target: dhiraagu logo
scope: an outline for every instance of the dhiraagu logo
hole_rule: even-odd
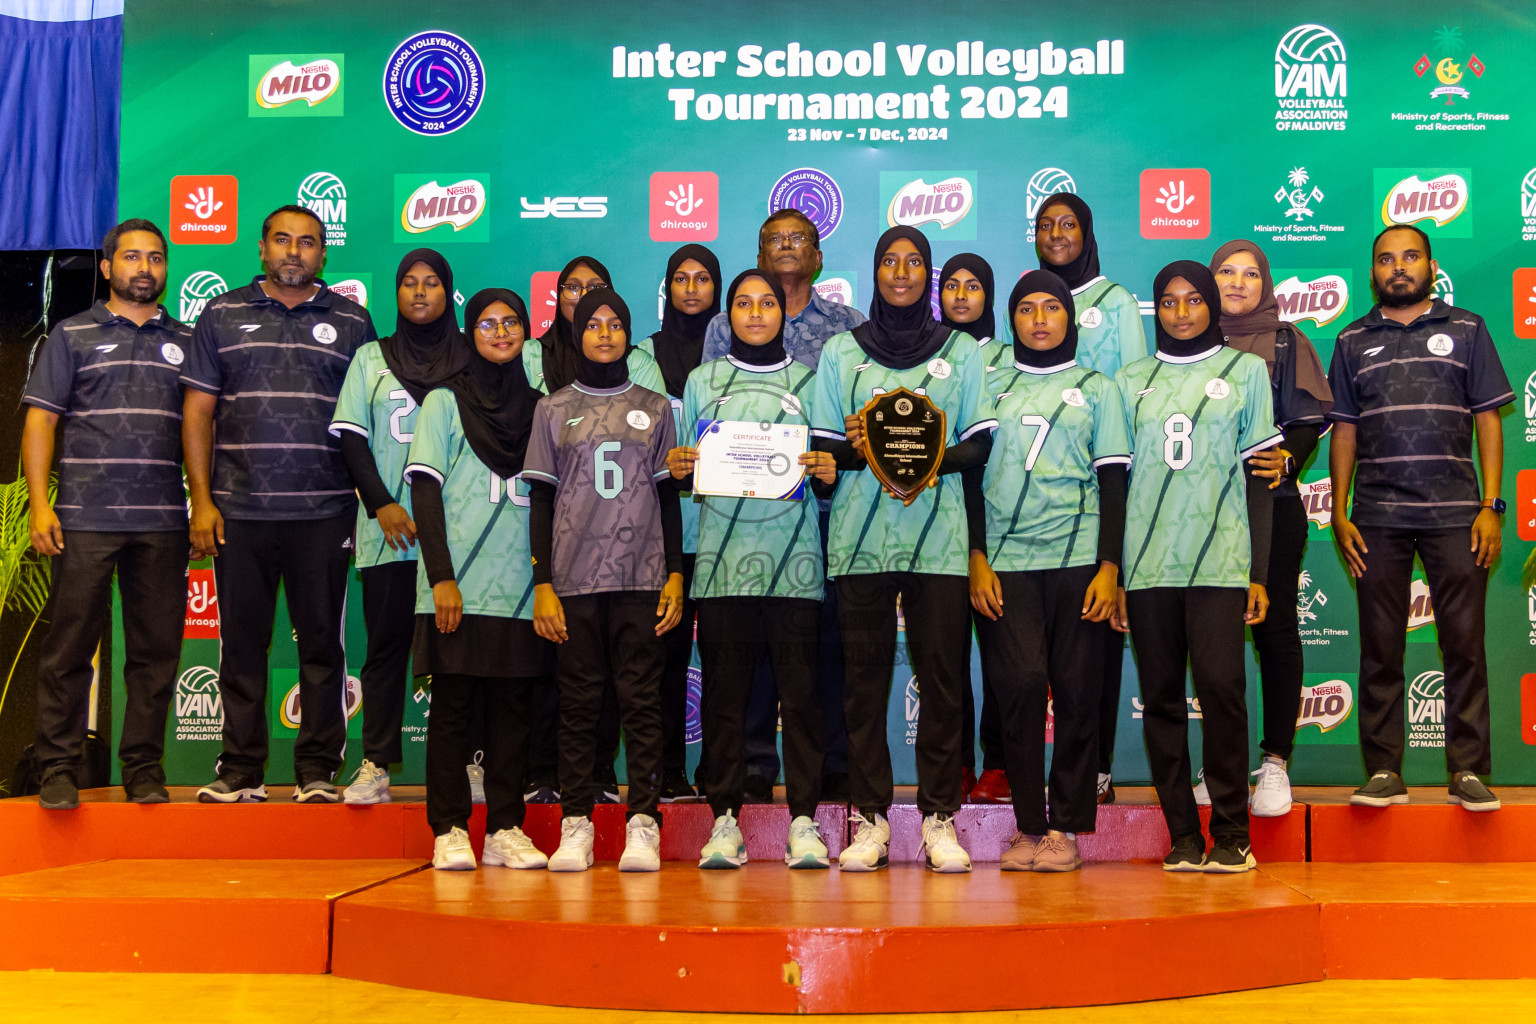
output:
[[[940,171],[917,172],[882,171],[880,175],[880,231],[900,225],[917,227],[936,239],[959,241],[977,239],[977,171]]]

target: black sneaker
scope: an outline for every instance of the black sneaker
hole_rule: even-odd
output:
[[[594,804],[618,804],[620,800],[619,788],[616,779],[603,779],[594,782]]]
[[[39,807],[48,810],[72,810],[78,808],[79,796],[75,778],[70,772],[61,771],[53,774],[42,783],[39,794]]]
[[[745,778],[743,797],[743,804],[771,804],[774,800],[773,783],[761,774],[748,773]]]
[[[692,803],[700,801],[699,795],[689,783],[683,770],[664,771],[659,792],[659,803]]]
[[[1098,805],[1115,804],[1116,797],[1111,774],[1107,773],[1097,773],[1096,798]]]
[[[1202,865],[1205,855],[1205,838],[1200,832],[1173,838],[1172,849],[1163,861],[1163,870],[1171,872],[1199,872],[1203,870]]]
[[[222,772],[213,784],[202,787],[198,792],[198,801],[216,803],[261,802],[267,801],[267,792],[264,785],[260,779],[233,772]]]
[[[556,804],[560,802],[560,793],[554,786],[544,783],[530,786],[524,794],[525,804]]]
[[[1251,846],[1247,838],[1222,837],[1214,839],[1214,846],[1205,858],[1202,869],[1205,873],[1242,873],[1252,870],[1256,867],[1256,862],[1251,852]]]
[[[314,778],[308,779],[300,778],[293,792],[293,801],[299,803],[338,803],[341,796],[337,788],[330,780],[323,778]]]
[[[1408,791],[1399,774],[1385,770],[1374,773],[1365,785],[1356,790],[1350,797],[1350,805],[1383,808],[1391,805],[1409,803]]]
[[[141,772],[128,780],[124,787],[129,802],[137,804],[160,804],[169,802],[169,794],[161,779],[147,772]]]
[[[1481,781],[1476,774],[1470,771],[1463,771],[1451,775],[1448,793],[1447,803],[1459,804],[1467,811],[1480,812],[1500,810],[1501,802]]]
[[[830,772],[823,775],[821,795],[822,802],[847,803],[851,801],[851,787],[849,777],[846,772]]]

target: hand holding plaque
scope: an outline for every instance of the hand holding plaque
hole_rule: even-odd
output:
[[[861,409],[859,417],[864,436],[864,454],[871,470],[887,491],[909,505],[936,479],[947,435],[945,414],[925,395],[901,388],[876,396]]]

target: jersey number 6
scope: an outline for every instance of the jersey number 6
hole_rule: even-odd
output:
[[[594,477],[596,490],[603,499],[613,499],[624,489],[624,475],[622,466],[607,457],[621,451],[621,443],[617,441],[608,441],[598,445],[594,453]]]

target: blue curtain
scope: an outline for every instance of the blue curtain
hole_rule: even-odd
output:
[[[121,90],[123,0],[0,0],[0,250],[93,249],[116,221]]]

